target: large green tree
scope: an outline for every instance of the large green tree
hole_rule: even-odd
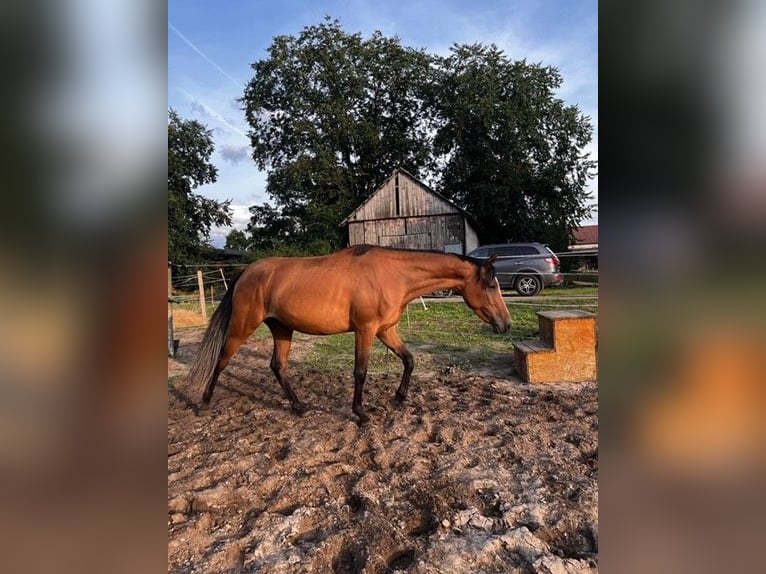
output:
[[[483,242],[535,240],[548,243],[556,249],[566,249],[573,229],[588,213],[586,184],[594,174],[595,164],[583,151],[593,136],[590,120],[575,107],[566,105],[554,93],[562,84],[562,77],[556,68],[519,61],[511,61],[498,47],[477,44],[453,46],[451,55],[442,61],[435,104],[442,122],[434,141],[436,154],[442,158],[443,168],[440,188],[475,217]]]
[[[231,221],[230,201],[219,202],[193,192],[199,186],[215,182],[217,178],[217,170],[210,160],[214,147],[211,131],[196,120],[183,120],[172,108],[168,114],[168,256],[170,261],[181,264],[191,263],[199,257],[212,226],[230,225]]]
[[[238,229],[232,229],[230,233],[226,236],[225,249],[246,252],[251,244],[245,232]]]
[[[305,27],[299,36],[275,36],[266,59],[253,63],[254,75],[247,86],[242,100],[250,130],[253,158],[260,169],[268,170],[267,191],[273,204],[252,207],[251,231],[257,245],[282,241],[338,247],[344,242],[344,230],[339,228],[339,222],[363,201],[398,166],[420,176],[431,166],[432,107],[428,105],[433,76],[435,58],[420,50],[403,47],[398,38],[386,38],[379,31],[366,39],[359,34],[346,34],[338,21],[327,18],[320,25]]]

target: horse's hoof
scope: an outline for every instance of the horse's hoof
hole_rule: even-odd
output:
[[[300,416],[302,416],[308,409],[308,408],[305,404],[301,403],[292,403],[291,407],[294,413]]]
[[[402,395],[396,394],[393,400],[393,402],[396,407],[400,407],[406,399],[406,395]]]
[[[357,413],[358,419],[358,424],[360,427],[364,426],[368,424],[370,420],[369,416],[364,413],[360,414]]]

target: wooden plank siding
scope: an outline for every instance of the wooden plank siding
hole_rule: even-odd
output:
[[[349,245],[366,244],[415,249],[430,249],[443,251],[447,248],[465,253],[477,246],[476,235],[466,218],[466,214],[448,200],[430,189],[404,170],[398,169],[384,183],[342,223],[348,224]]]
[[[347,222],[431,215],[440,215],[450,213],[461,214],[460,210],[448,201],[435,194],[424,185],[402,170],[398,170],[391,176],[358,208],[348,217]]]

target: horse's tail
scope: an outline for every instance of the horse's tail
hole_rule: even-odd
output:
[[[220,357],[221,352],[229,334],[230,322],[233,310],[233,295],[236,283],[242,276],[241,272],[231,283],[219,305],[214,312],[202,340],[198,354],[192,365],[187,379],[190,384],[195,386],[201,384],[207,385],[210,381]]]

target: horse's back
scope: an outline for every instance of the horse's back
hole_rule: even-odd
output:
[[[266,318],[273,318],[295,330],[312,334],[330,334],[354,330],[356,326],[355,312],[362,307],[372,307],[378,298],[375,278],[370,276],[371,267],[354,262],[353,247],[331,255],[312,257],[273,257],[260,260],[247,268],[242,287],[242,299],[249,305],[262,305]]]
[[[347,283],[353,283],[363,277],[377,275],[377,271],[381,270],[381,265],[385,266],[387,258],[385,250],[375,249],[369,256],[363,257],[374,247],[365,245],[347,248],[329,255],[306,257],[269,257],[252,264],[249,269],[261,280],[274,277],[281,283],[287,283],[290,278],[297,278],[305,280],[319,278],[332,282]]]

